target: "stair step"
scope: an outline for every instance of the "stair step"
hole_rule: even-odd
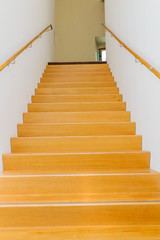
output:
[[[0,175],[0,203],[40,203],[44,202],[47,203],[68,202],[72,203],[77,202],[96,202],[139,201],[160,201],[160,174],[146,174],[96,174],[88,175],[90,174],[54,175]]]
[[[95,73],[100,74],[98,73],[103,73],[107,72],[106,73],[110,72],[110,69],[106,67],[104,68],[87,68],[89,67],[85,68],[78,67],[74,68],[73,67],[71,68],[55,68],[51,67],[53,68],[49,67],[51,68],[46,68],[44,72],[47,73]]]
[[[13,240],[23,240],[34,239],[45,240],[43,239],[51,240],[55,239],[62,240],[66,239],[67,240],[87,240],[91,239],[98,240],[156,240],[160,239],[160,225],[139,225],[135,225],[113,226],[98,226],[76,227],[48,227],[44,228],[40,227],[35,228],[15,229],[1,229],[0,234],[2,239]]]
[[[55,79],[48,77],[50,78],[46,77],[45,78],[43,77],[42,76],[41,81],[42,83],[53,82],[58,82],[56,83],[61,82],[91,82],[95,83],[102,82],[114,81],[114,77],[112,76],[93,76],[95,77],[89,76],[82,77],[78,76],[74,77],[70,76],[69,77],[67,76],[60,76],[57,78],[53,78]]]
[[[113,112],[107,111],[90,112],[92,111],[88,112],[48,112],[42,113],[38,112],[34,113],[24,113],[23,115],[24,123],[78,123],[107,122],[129,122],[130,120],[130,112],[120,111],[111,111]]]
[[[40,95],[32,96],[32,102],[35,103],[48,103],[65,102],[106,102],[113,102],[122,101],[122,95],[118,94],[108,94],[94,95],[88,94],[90,95],[55,95],[57,96],[51,95]]]
[[[120,170],[116,169],[110,169],[106,172],[104,173],[110,174],[142,174],[142,173],[149,174],[158,173],[153,170],[149,168],[138,169],[136,168],[129,168],[123,169],[121,168]],[[2,173],[5,175],[49,175],[57,173],[56,171],[52,171],[51,169],[47,170],[27,170],[6,171]],[[101,174],[105,172],[103,171],[97,173]],[[77,174],[84,174],[83,170],[82,173],[77,172],[79,173]],[[90,173],[92,174],[96,174],[95,171],[93,172]],[[58,172],[58,174],[62,174],[62,172]],[[32,155],[32,154],[24,154],[25,155]],[[71,170],[70,172],[67,172],[67,174],[70,174]],[[24,155],[22,154],[17,154],[18,155]],[[76,174],[75,172],[72,174]],[[87,174],[91,174],[89,173],[87,172]],[[17,155],[15,154],[13,154],[13,155]],[[33,154],[33,155],[35,155],[37,154]],[[63,174],[65,174],[64,172]]]
[[[85,87],[83,88],[102,87],[116,87],[116,82],[112,81],[108,81],[104,82],[97,82],[99,83],[85,82],[86,83],[82,82],[83,83],[79,82],[70,82],[68,83],[66,82],[62,83],[64,82],[58,83],[40,83],[38,84],[38,88],[81,88]]]
[[[85,72],[69,73],[62,73],[58,72],[60,73],[44,73],[43,72],[42,77],[52,78],[65,77],[77,77],[75,76],[84,77],[89,77],[87,76],[92,77],[97,76],[97,73],[95,72],[91,73],[93,72],[90,73],[86,72],[85,74]],[[110,72],[102,72],[98,73],[98,75],[99,77],[104,76],[104,77],[107,76],[112,76],[112,73]]]
[[[48,65],[46,66],[46,70],[52,69],[55,70],[62,71],[60,70],[64,71],[63,70],[69,71],[73,71],[78,69],[79,71],[79,69],[82,70],[91,70],[98,71],[105,70],[107,69],[108,71],[109,67],[108,64],[93,64],[95,65],[87,64],[84,65],[80,64],[73,64],[69,65]]]
[[[110,153],[105,152],[103,153],[75,153],[43,154],[3,154],[3,167],[4,171],[42,171],[42,173],[46,171],[53,173],[96,173],[119,172],[149,172],[150,162],[150,152],[138,151],[136,152],[122,152],[118,153],[114,152]]]
[[[0,221],[0,228],[26,228],[30,227],[34,228],[39,226],[44,227],[69,227],[102,226],[120,226],[124,227],[124,225],[130,226],[133,225],[147,226],[154,225],[160,225],[160,203],[150,202],[151,203],[141,202],[135,202],[131,203],[101,203],[90,204],[88,203],[84,204],[80,203],[74,204],[11,204],[13,205],[4,204],[0,205],[0,212],[1,216]]]
[[[119,88],[113,87],[100,88],[96,87],[98,88],[41,88],[35,89],[35,94],[38,95],[69,95],[90,94],[119,94]]]
[[[108,135],[135,135],[135,127],[136,129],[135,123],[88,123],[84,124],[72,123],[63,124],[59,123],[57,124],[19,124],[18,127],[18,136],[21,137],[33,137],[54,136],[92,136],[99,135],[97,136]]]
[[[126,103],[124,102],[90,102],[86,102],[74,103],[71,102],[67,103],[34,103],[28,104],[28,111],[31,112],[71,112],[88,111],[125,111],[126,109]]]
[[[44,71],[44,73],[62,74],[82,74],[80,73],[85,74],[95,74],[99,75],[107,73],[107,74],[112,72],[110,70],[109,68],[96,69],[82,68],[69,69],[65,69],[47,68]]]
[[[88,137],[46,137],[20,138],[22,137],[16,138],[11,138],[11,145],[12,153],[65,153],[90,152],[113,152],[134,151],[138,151],[142,150],[142,137],[140,136],[94,136]]]

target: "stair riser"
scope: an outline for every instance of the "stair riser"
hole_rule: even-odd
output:
[[[78,73],[43,73],[42,76],[43,77],[57,78],[60,77],[71,77],[69,76],[74,77],[78,77],[76,76],[81,77],[83,78],[84,77],[89,77],[87,76],[91,77],[95,77],[96,76],[97,78],[97,74],[96,72],[94,73],[86,73],[80,72]],[[102,77],[112,76],[112,73],[110,72],[105,72],[103,73],[98,73],[98,74],[99,77],[104,76]]]
[[[100,87],[116,87],[116,82],[113,81],[109,82],[110,81],[102,83],[101,82],[97,83],[88,82],[84,83],[77,83],[79,82],[75,83],[40,83],[38,84],[38,88],[85,88]]]
[[[41,88],[35,89],[35,94],[38,95],[72,95],[89,94],[119,94],[119,88],[113,87],[114,88],[110,87],[106,88]]]
[[[136,240],[155,240],[160,239],[160,226],[158,225],[154,225],[140,226],[135,225],[131,226],[112,226],[104,227],[106,226],[101,226],[95,227],[97,226],[79,227],[61,227],[53,228],[55,227],[45,228],[38,227],[38,228],[21,229],[17,229],[15,230],[11,229],[7,230],[7,229],[0,230],[0,234],[2,239],[12,240],[33,239],[37,240],[37,239],[41,240],[48,239],[46,240],[51,240],[55,239],[62,240],[66,239],[69,240],[75,240],[75,236],[76,236],[76,240],[86,240],[90,239],[105,240]]]
[[[110,136],[104,137],[106,136],[102,137],[63,137],[29,138],[12,138],[11,141],[11,145],[12,153],[69,153],[74,152],[72,153],[83,152],[113,152],[134,151],[138,151],[142,150],[142,137],[140,136]]]
[[[146,169],[149,169],[150,165],[150,152],[136,152],[134,153],[103,153],[105,154],[99,153],[95,154],[91,153],[85,154],[44,154],[40,155],[40,154],[27,155],[19,154],[21,155],[13,154],[8,154],[3,155],[3,165],[4,171],[50,171],[53,173],[96,173],[119,172],[142,172]]]
[[[74,68],[70,69],[72,68],[68,69],[63,69],[65,68],[61,69],[52,68],[49,68],[45,69],[44,73],[64,73],[62,74],[67,73],[98,73],[96,74],[106,73],[110,72],[110,69],[109,68],[95,69],[87,68],[89,69],[85,68],[87,69],[83,68],[78,68],[72,69]]]
[[[94,136],[99,135],[97,136],[108,135],[135,135],[135,123],[108,123],[104,124],[105,123],[101,124],[55,124],[57,125],[49,124],[45,124],[47,125],[41,124],[40,125],[36,124],[28,125],[24,124],[18,125],[18,136],[21,137],[33,137],[54,136]]]
[[[49,82],[51,83],[55,83],[68,82],[66,83],[73,82],[83,82],[81,83],[90,82],[96,83],[103,82],[108,82],[112,81],[112,82],[114,81],[114,77],[112,76],[108,76],[92,77],[82,77],[84,78],[80,77],[75,77],[69,76],[71,77],[59,77],[54,79],[45,77],[46,78],[41,78],[41,83],[45,83]]]
[[[60,112],[36,113],[24,113],[23,115],[24,123],[81,123],[110,122],[129,122],[130,120],[130,112],[120,111],[111,111],[113,112],[107,111],[109,112]]]
[[[157,200],[157,197],[160,197],[160,174],[138,174],[140,175],[132,174],[110,174],[112,175],[75,176],[72,175],[68,176],[43,176],[39,175],[31,176],[20,176],[10,177],[8,176],[0,177],[0,203],[7,202],[9,203],[18,201],[22,202],[27,201],[38,202],[42,201],[57,202],[75,202],[117,201],[132,201],[136,199],[138,201],[146,201]]]
[[[103,94],[105,95],[100,94],[102,95],[77,95],[79,96],[73,95],[63,95],[59,96],[47,95],[40,95],[32,96],[32,102],[35,103],[47,103],[70,102],[106,102],[121,102],[122,100],[122,95],[116,94],[111,94],[113,95],[107,94]]]
[[[136,204],[121,204],[113,205],[115,204],[107,205],[97,205],[93,206],[87,205],[82,206],[82,205],[63,206],[59,205],[51,206],[19,206],[7,207],[0,206],[0,213],[1,217],[0,220],[0,228],[35,227],[39,226],[43,227],[60,226],[95,226],[99,225],[103,226],[132,225],[154,225],[159,224],[160,220],[160,204],[158,203],[142,204]]]
[[[65,103],[67,104],[59,103],[55,104],[49,103],[45,103],[35,104],[37,103],[28,104],[28,111],[31,112],[71,112],[96,111],[125,111],[126,109],[126,103],[124,102],[108,102],[104,103]]]

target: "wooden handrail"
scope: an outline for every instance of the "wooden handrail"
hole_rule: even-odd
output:
[[[16,53],[1,65],[0,66],[0,71],[1,71],[6,67],[12,62],[26,49],[36,40],[45,32],[50,28],[53,29],[52,25],[51,24],[47,27],[34,38],[22,48]]]
[[[160,72],[158,72],[155,68],[151,67],[153,66],[151,65],[137,54],[130,48],[119,39],[110,29],[103,24],[101,25],[117,40],[120,44],[122,46],[126,49],[138,60],[145,66],[160,79]]]

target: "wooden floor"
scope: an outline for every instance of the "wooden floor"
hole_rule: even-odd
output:
[[[47,65],[40,82],[35,90],[35,96],[32,96],[32,103],[28,105],[28,112],[23,114],[23,124],[18,124],[17,137],[11,139],[11,153],[3,154],[4,173],[0,175],[0,240],[15,240],[28,239],[49,240],[53,239],[60,240],[64,239],[71,240],[107,240],[119,239],[128,240],[160,240],[160,174],[150,169],[150,154],[146,149],[142,149],[142,136],[136,135],[136,124],[131,121],[130,112],[126,110],[126,105],[107,64],[86,63],[78,63]]]

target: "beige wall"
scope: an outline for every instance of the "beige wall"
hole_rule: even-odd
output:
[[[95,36],[104,36],[104,30],[101,26],[101,23],[104,22],[104,4],[98,0],[55,0],[55,57],[56,61],[95,61]]]

